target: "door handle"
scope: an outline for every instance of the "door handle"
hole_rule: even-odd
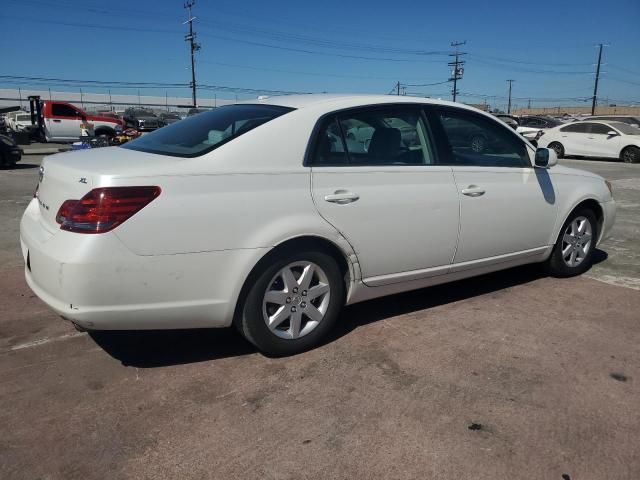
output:
[[[341,205],[347,204],[356,201],[360,198],[359,195],[345,190],[336,190],[333,194],[325,195],[324,200],[328,202],[335,203]]]
[[[461,194],[472,197],[477,197],[481,196],[485,194],[485,190],[475,185],[470,185],[466,188],[461,190]]]
[[[62,122],[61,121],[60,119],[53,119],[53,122],[58,123]]]

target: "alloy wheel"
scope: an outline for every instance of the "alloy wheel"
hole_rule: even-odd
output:
[[[476,136],[472,138],[471,143],[471,148],[474,152],[479,153],[481,153],[485,148],[485,143],[486,143],[484,138],[479,136]]]
[[[263,318],[270,331],[277,336],[284,339],[295,339],[305,336],[315,329],[325,317],[329,306],[331,289],[328,277],[321,267],[314,263],[305,261],[292,263],[279,270],[270,281],[263,297],[263,304],[262,308]]]
[[[581,264],[591,250],[593,242],[592,226],[590,220],[583,216],[578,216],[567,227],[563,235],[562,244],[562,258],[566,265],[573,268]]]
[[[634,163],[638,161],[637,154],[636,156],[636,152],[634,149],[628,148],[623,153],[623,161],[627,163]]]

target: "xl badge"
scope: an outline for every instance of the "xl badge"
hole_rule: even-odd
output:
[[[43,181],[44,173],[45,171],[43,166],[40,166],[39,171],[39,182],[41,182]]]

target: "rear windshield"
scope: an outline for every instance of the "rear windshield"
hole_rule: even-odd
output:
[[[230,105],[217,108],[185,119],[140,137],[123,145],[124,148],[145,152],[181,157],[196,157],[202,155],[235,138],[263,124],[294,109],[284,107],[268,105]]]

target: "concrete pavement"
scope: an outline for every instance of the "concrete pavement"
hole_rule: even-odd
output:
[[[413,478],[602,480],[640,478],[640,348],[640,318],[638,222],[640,211],[640,166],[604,162],[562,161],[603,173],[614,180],[620,211],[612,238],[603,245],[596,264],[586,276],[563,280],[544,277],[534,265],[347,307],[332,340],[316,350],[290,358],[270,359],[259,354],[231,330],[83,334],[56,316],[25,286],[17,238],[19,218],[35,187],[39,157],[33,156],[17,170],[0,171],[0,388],[0,479],[148,479],[167,478],[228,479]]]

